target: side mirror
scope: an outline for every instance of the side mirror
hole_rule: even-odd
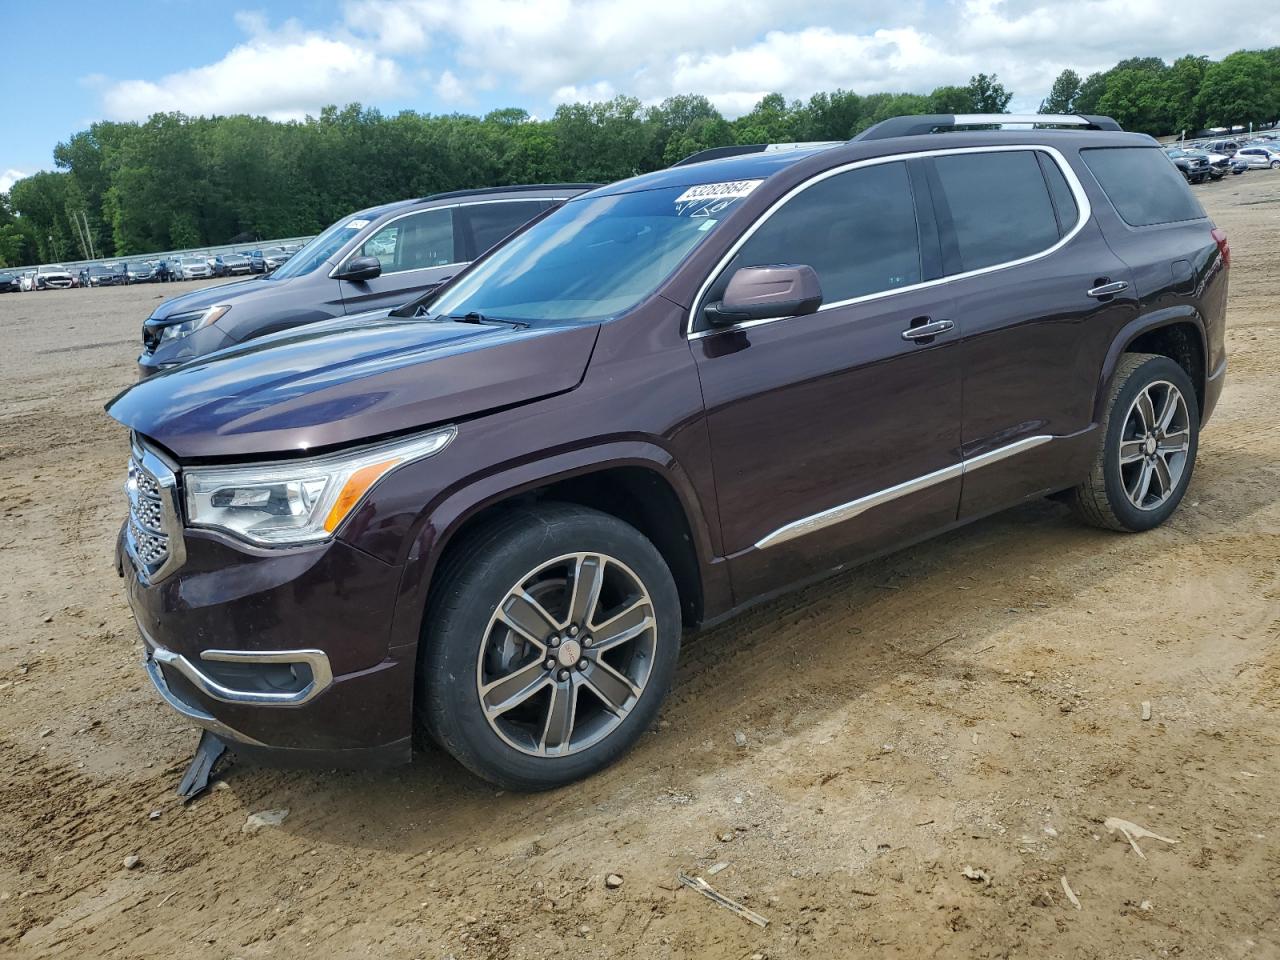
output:
[[[810,266],[801,264],[777,264],[739,268],[732,276],[721,301],[709,304],[703,310],[710,325],[723,327],[752,320],[769,319],[811,314],[817,311],[823,300],[820,282],[816,273]]]
[[[377,257],[369,256],[354,257],[347,262],[342,272],[338,275],[338,279],[357,282],[366,281],[378,277],[382,271],[381,263]]]

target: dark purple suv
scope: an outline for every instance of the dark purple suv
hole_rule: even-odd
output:
[[[1107,117],[933,117],[890,120],[844,145],[761,151],[678,166],[579,195],[503,242],[419,305],[376,321],[328,321],[230,349],[143,381],[108,406],[133,432],[128,512],[118,554],[156,688],[175,709],[240,750],[323,760],[408,760],[416,726],[481,776],[519,790],[551,787],[591,773],[620,756],[652,722],[674,673],[682,634],[784,590],[1032,498],[1061,494],[1087,522],[1116,531],[1147,531],[1175,510],[1190,482],[1200,430],[1223,388],[1228,246],[1152,139],[1122,132]],[[1024,129],[952,130],[1013,120]]]

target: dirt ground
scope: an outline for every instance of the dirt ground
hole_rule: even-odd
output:
[[[382,773],[285,772],[235,766],[222,787],[184,808],[173,793],[197,735],[157,700],[140,666],[140,648],[110,556],[121,512],[126,436],[102,412],[103,403],[131,382],[139,325],[168,285],[0,296],[0,955],[19,957],[711,958],[1280,958],[1280,452],[1280,173],[1262,171],[1195,189],[1232,242],[1229,380],[1184,505],[1165,528],[1136,537],[1084,529],[1055,503],[1031,504],[786,598],[687,641],[678,681],[657,727],[625,761],[589,781],[543,796],[506,795],[475,780],[438,752],[421,753],[413,766]],[[674,881],[678,870],[701,876],[770,920],[762,930]],[[1116,816],[1172,840],[1140,839],[1144,859],[1103,825]],[[288,808],[281,825],[242,833],[249,813]]]

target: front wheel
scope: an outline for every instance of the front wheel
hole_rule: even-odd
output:
[[[1189,485],[1198,448],[1199,412],[1195,388],[1183,368],[1167,357],[1148,354],[1125,354],[1113,378],[1103,418],[1098,447],[1089,478],[1072,491],[1071,501],[1078,515],[1092,525],[1125,532],[1143,532],[1161,524],[1175,511]]]
[[[670,571],[656,547],[634,528],[612,516],[575,505],[543,504],[510,511],[470,535],[448,557],[432,594],[424,630],[418,689],[418,716],[428,732],[469,770],[499,785],[516,790],[543,790],[566,784],[600,770],[621,756],[651,725],[672,678],[678,655],[681,625],[679,597]]]
[[[1275,169],[1280,168],[1280,160],[1272,160],[1270,163],[1270,168]]]

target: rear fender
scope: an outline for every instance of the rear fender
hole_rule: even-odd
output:
[[[1204,319],[1197,309],[1188,303],[1143,313],[1121,328],[1114,339],[1105,358],[1100,374],[1095,397],[1093,421],[1100,424],[1103,414],[1105,401],[1121,357],[1138,337],[1157,329],[1177,324],[1190,323],[1194,325],[1199,334],[1202,358],[1207,362],[1207,342]],[[1208,370],[1201,370],[1202,383],[1207,376]]]

